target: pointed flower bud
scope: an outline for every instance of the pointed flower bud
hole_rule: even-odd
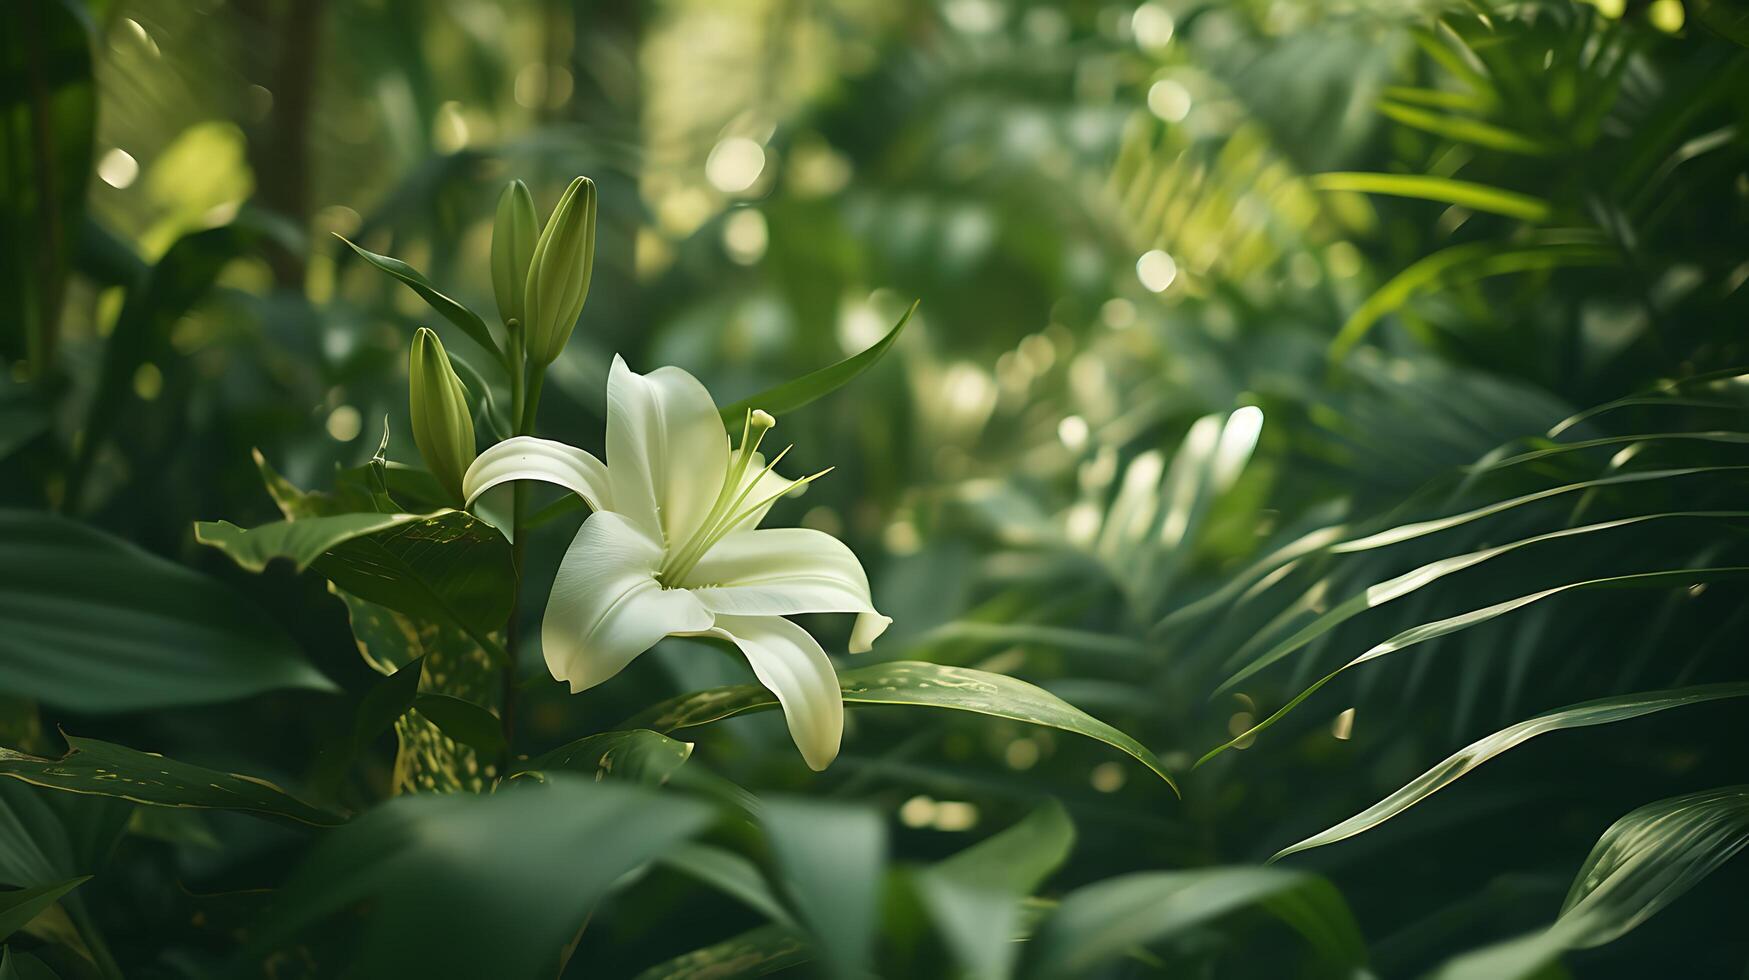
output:
[[[415,441],[425,463],[449,496],[457,503],[461,502],[463,476],[475,458],[475,435],[464,389],[437,335],[428,328],[421,328],[415,333],[410,356],[410,410]]]
[[[524,321],[524,296],[528,274],[539,231],[538,220],[529,190],[521,180],[513,180],[505,188],[498,201],[491,248],[491,269],[494,292],[501,318],[507,323],[511,320]]]
[[[578,177],[571,183],[551,215],[536,244],[526,282],[524,305],[528,357],[531,363],[544,366],[555,360],[566,344],[582,310],[590,284],[594,257],[597,196],[595,185],[588,177]]]

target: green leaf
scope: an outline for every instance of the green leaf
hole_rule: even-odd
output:
[[[1536,976],[1565,950],[1596,947],[1612,942],[1654,915],[1749,845],[1749,786],[1735,786],[1663,800],[1635,810],[1614,823],[1599,840],[1576,875],[1559,916],[1548,929],[1464,954],[1446,963],[1432,975],[1437,980],[1511,980]]]
[[[1225,693],[1258,672],[1306,646],[1314,640],[1359,614],[1405,597],[1447,576],[1531,545],[1656,521],[1679,518],[1719,519],[1749,517],[1749,511],[1691,511],[1643,515],[1558,530],[1430,562],[1393,578],[1372,584],[1346,599],[1248,663],[1216,688],[1215,695]],[[1247,651],[1242,649],[1237,656],[1242,657]]]
[[[421,656],[378,681],[363,698],[356,713],[354,740],[356,747],[361,748],[390,727],[413,706],[423,671],[424,660]]]
[[[501,754],[506,748],[501,721],[487,709],[473,702],[450,695],[432,693],[418,695],[415,704],[417,710],[447,736],[489,757]]]
[[[0,657],[0,690],[83,712],[135,711],[232,700],[286,687],[330,691],[336,686],[310,666],[290,638],[257,606],[227,586],[88,526],[48,513],[0,509]]]
[[[0,891],[0,940],[4,940],[53,905],[63,896],[89,879],[88,875],[56,883],[10,891]]]
[[[659,861],[678,871],[729,895],[778,924],[794,928],[795,922],[756,865],[745,857],[722,848],[688,841],[663,854]]]
[[[369,251],[341,236],[335,235],[366,261],[409,287],[439,313],[460,329],[501,364],[505,358],[484,321],[465,306],[444,294],[422,274],[403,261]]]
[[[739,978],[765,976],[806,963],[814,958],[808,944],[792,930],[781,925],[767,925],[671,959],[639,973],[634,980],[735,980]]]
[[[59,326],[63,291],[82,220],[92,169],[97,97],[92,70],[91,37],[77,6],[63,0],[43,0],[0,6],[0,73],[8,82],[0,88],[0,119],[8,136],[6,152],[0,154],[0,303],[0,358],[28,363],[37,378],[47,375]]]
[[[0,947],[0,980],[58,980],[57,976],[43,961],[32,955],[9,947]]]
[[[1502,152],[1533,156],[1546,156],[1556,152],[1557,147],[1549,141],[1531,137],[1513,130],[1476,119],[1442,114],[1398,102],[1383,101],[1377,106],[1382,114],[1403,124],[1460,143],[1464,143]]]
[[[346,514],[277,522],[246,531],[224,521],[196,525],[196,540],[220,549],[244,567],[258,572],[276,557],[291,560],[298,568],[313,567],[336,585],[357,596],[413,616],[457,625],[496,653],[500,648],[486,636],[504,624],[512,603],[514,575],[509,545],[495,528],[465,512],[451,510],[429,515],[397,514]]]
[[[1035,686],[1008,676],[966,668],[899,660],[846,671],[838,675],[843,697],[848,704],[912,705],[965,711],[1018,721],[1087,736],[1115,747],[1145,765],[1177,793],[1177,786],[1153,752],[1129,736]],[[748,712],[778,707],[776,697],[760,685],[738,685],[684,695],[660,704],[639,715],[632,725],[664,732],[705,724]]]
[[[912,879],[946,944],[969,976],[994,980],[1011,976],[1019,948],[1014,941],[1021,924],[1020,900],[1030,895],[1067,859],[1075,841],[1075,830],[1061,804],[1052,799],[1017,824],[918,873]]]
[[[1614,723],[1673,708],[1749,695],[1749,683],[1727,683],[1609,697],[1558,709],[1511,726],[1472,743],[1369,808],[1312,837],[1279,851],[1269,861],[1274,862],[1294,853],[1340,841],[1372,829],[1447,786],[1489,760],[1537,736],[1554,731]]]
[[[1369,193],[1428,200],[1537,223],[1548,221],[1552,216],[1552,209],[1547,200],[1487,185],[1435,176],[1378,173],[1333,172],[1315,175],[1310,179],[1314,188],[1327,191]]]
[[[1677,569],[1604,577],[1569,583],[1519,596],[1485,607],[1407,629],[1377,645],[1320,678],[1271,715],[1229,741],[1210,750],[1195,765],[1199,767],[1226,750],[1270,727],[1321,688],[1351,668],[1412,646],[1468,629],[1547,598],[1580,589],[1603,588],[1665,588],[1742,575],[1749,572],[1749,565],[1711,568]]]
[[[1131,873],[1102,881],[1070,893],[1044,923],[1034,941],[1029,976],[1043,978],[1088,976],[1095,967],[1136,947],[1157,943],[1245,907],[1258,906],[1277,916],[1302,935],[1329,964],[1354,969],[1365,963],[1365,946],[1346,904],[1334,887],[1318,876],[1276,868],[1227,867],[1188,871]]]
[[[110,743],[67,735],[68,753],[59,759],[40,758],[0,747],[0,775],[54,790],[123,799],[149,805],[234,810],[321,826],[343,823],[343,817],[296,799],[270,783],[256,778],[208,769]]]
[[[553,976],[563,948],[619,878],[702,829],[711,820],[712,809],[696,800],[618,783],[599,783],[566,774],[550,774],[546,784],[507,788],[495,794],[421,794],[400,797],[369,811],[324,838],[303,861],[257,929],[242,959],[257,965],[266,955],[352,907],[367,903],[371,914],[356,921],[361,932],[347,951],[346,970],[359,976]]]
[[[520,774],[536,775],[557,771],[579,773],[597,778],[609,777],[653,785],[665,783],[690,757],[694,746],[652,731],[636,729],[595,734],[575,740],[525,763]]]
[[[1567,267],[1612,265],[1620,262],[1619,252],[1597,243],[1560,240],[1548,235],[1527,247],[1521,243],[1477,242],[1450,246],[1420,258],[1387,281],[1358,306],[1340,328],[1329,349],[1329,359],[1339,361],[1362,340],[1379,320],[1401,308],[1417,295],[1440,285],[1450,286],[1508,274]]]
[[[887,852],[886,825],[880,815],[871,808],[812,800],[767,800],[761,820],[790,902],[819,943],[821,951],[836,977],[865,977],[871,961],[879,909],[880,888]]]
[[[843,360],[720,409],[720,413],[727,427],[737,432],[748,412],[757,409],[776,415],[781,415],[804,406],[845,385],[879,361],[898,338],[916,309],[919,302],[915,302],[883,338],[864,350]]]

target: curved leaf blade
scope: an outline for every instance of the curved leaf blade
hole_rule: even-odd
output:
[[[538,777],[547,772],[577,772],[597,779],[612,778],[653,785],[665,783],[691,756],[693,745],[649,730],[635,729],[609,732],[583,737],[526,762],[518,774]]]
[[[234,810],[319,826],[335,826],[345,821],[343,817],[295,798],[271,783],[249,776],[217,771],[102,741],[66,735],[69,751],[61,759],[44,759],[0,747],[0,775],[49,789],[123,799],[146,805]]]
[[[725,424],[736,431],[748,412],[756,409],[779,415],[798,409],[840,388],[877,363],[896,341],[918,306],[917,300],[884,337],[863,351],[801,377],[774,387],[720,409]]]
[[[847,704],[908,705],[952,709],[1003,718],[1088,736],[1118,749],[1147,767],[1177,793],[1177,785],[1153,752],[1131,737],[1033,685],[1008,676],[965,668],[910,661],[899,661],[846,671],[838,675],[843,697]],[[658,705],[639,715],[632,724],[664,732],[705,724],[752,711],[765,710],[779,706],[775,697],[761,685],[736,685],[680,696]]]
[[[1324,191],[1343,191],[1405,197],[1444,203],[1536,223],[1547,221],[1553,214],[1552,206],[1544,199],[1483,184],[1427,175],[1350,172],[1331,172],[1315,175],[1312,179],[1313,186]]]
[[[0,940],[4,940],[56,903],[63,896],[88,880],[91,876],[87,875],[59,882],[10,891],[0,891]]]
[[[422,298],[435,310],[460,329],[498,362],[503,363],[503,355],[483,319],[462,304],[443,293],[420,272],[401,260],[369,251],[342,236],[335,235],[368,263],[406,285]]]
[[[232,700],[278,689],[338,690],[335,685],[308,663],[292,640],[260,608],[226,585],[89,526],[47,513],[0,509],[0,647],[0,690],[86,713],[145,710]]]
[[[1603,698],[1549,712],[1508,727],[1472,743],[1397,790],[1378,803],[1324,831],[1281,850],[1269,859],[1272,863],[1292,854],[1343,840],[1374,828],[1458,780],[1484,763],[1540,735],[1561,730],[1615,723],[1666,710],[1729,698],[1749,696],[1749,683],[1726,683]]]

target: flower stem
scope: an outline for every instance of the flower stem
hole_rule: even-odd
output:
[[[500,715],[505,747],[499,768],[501,778],[508,775],[512,760],[516,719],[517,656],[523,572],[526,543],[527,488],[521,480],[513,484],[512,545],[513,577],[513,601],[505,632],[507,655],[503,667]],[[528,380],[524,335],[520,324],[513,320],[508,325],[510,370],[512,393],[512,421],[517,435],[532,434],[544,370],[536,367],[531,384]]]

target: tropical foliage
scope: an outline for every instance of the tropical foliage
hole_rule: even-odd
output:
[[[1734,976],[1749,962],[1741,920],[1749,826],[1749,595],[1749,9],[1736,0],[945,2],[351,3],[15,0],[0,25],[0,977],[387,976]],[[670,636],[599,684],[543,662],[542,619],[560,603],[578,529],[616,509],[554,476],[612,453],[614,359],[698,378],[752,471],[755,411],[777,416],[786,474],[831,473],[772,501],[768,523],[842,541],[873,600],[760,613],[819,641],[844,708],[836,759],[733,630],[654,623]],[[867,654],[849,615],[892,618]],[[674,555],[670,592],[716,537]],[[710,515],[737,517],[730,480]]]

